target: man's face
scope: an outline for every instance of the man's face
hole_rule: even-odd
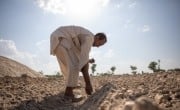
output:
[[[105,39],[100,39],[102,40],[98,39],[95,39],[95,46],[98,47],[105,44]]]

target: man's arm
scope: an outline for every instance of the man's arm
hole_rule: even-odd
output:
[[[93,90],[90,79],[88,69],[89,71],[89,62],[91,62],[89,59],[89,53],[92,46],[93,41],[93,37],[87,36],[82,36],[84,37],[79,37],[81,41],[81,48],[80,59],[81,57],[80,62],[80,66],[82,74],[83,74],[84,80],[86,84],[86,85],[85,89],[87,94],[90,95],[91,95]],[[93,60],[92,61],[93,63]]]
[[[81,46],[80,59],[80,68],[81,70],[88,61],[89,63],[89,54],[92,46],[93,40],[93,38],[89,36],[85,36],[83,37],[79,37],[81,42]]]
[[[88,73],[89,66],[89,62],[81,69],[82,75],[83,73],[84,80],[86,84],[86,85],[85,89],[87,94],[90,95],[92,94],[93,90],[90,79],[89,72]]]

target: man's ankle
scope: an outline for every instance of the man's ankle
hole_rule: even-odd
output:
[[[65,94],[63,95],[68,96],[74,96],[73,91],[73,87],[66,87]]]

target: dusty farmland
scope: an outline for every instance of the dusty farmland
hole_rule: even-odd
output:
[[[8,76],[0,78],[0,109],[5,110],[11,109],[14,110],[73,110],[84,109],[84,107],[88,107],[90,110],[93,105],[93,109],[102,110],[122,110],[126,102],[135,100],[139,97],[146,97],[161,108],[168,110],[180,110],[180,72],[173,72],[171,73],[156,73],[136,75],[129,75],[99,76],[95,76],[91,77],[94,90],[94,94],[91,96],[86,96],[84,89],[84,82],[81,76],[79,82],[82,88],[74,90],[76,94],[82,94],[86,97],[81,102],[75,103],[68,102],[63,100],[63,92],[65,87],[63,77],[38,78],[24,77],[10,77]],[[103,86],[108,84],[109,88],[102,90]],[[94,97],[96,102],[92,102]]]

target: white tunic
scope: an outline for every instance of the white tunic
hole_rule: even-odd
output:
[[[57,58],[62,72],[65,77],[68,86],[73,86],[77,85],[73,83],[76,83],[77,81],[77,75],[82,68],[89,60],[89,53],[94,41],[94,37],[93,33],[92,33],[86,29],[78,26],[64,26],[57,29],[51,34],[50,45],[50,51],[51,55],[56,55]],[[75,80],[75,82],[70,83],[69,81],[73,81],[71,80]]]

